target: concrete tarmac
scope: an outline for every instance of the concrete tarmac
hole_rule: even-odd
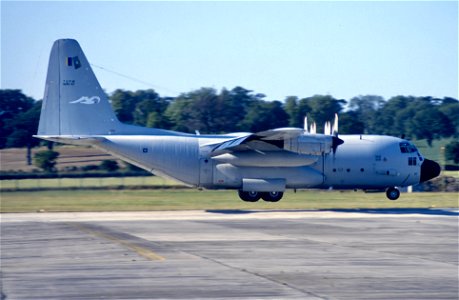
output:
[[[458,211],[445,209],[425,210],[400,209],[396,210],[288,211],[192,211],[105,213],[61,213],[1,214],[1,299],[8,299],[308,299],[458,299]]]

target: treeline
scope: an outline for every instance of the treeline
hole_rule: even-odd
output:
[[[283,101],[264,101],[265,95],[240,87],[236,87],[230,90],[226,89],[218,90],[211,88],[203,88],[182,94],[174,98],[161,96],[152,89],[134,91],[116,90],[109,96],[113,107],[120,121],[131,124],[175,130],[193,133],[198,130],[201,134],[212,133],[221,133],[245,131],[254,132],[285,126],[303,127],[303,120],[306,115],[309,121],[317,123],[319,133],[322,129],[325,122],[333,119],[335,112],[340,115],[340,134],[362,134],[366,133],[399,136],[414,139],[426,139],[429,144],[435,139],[459,136],[459,100],[447,97],[441,99],[430,97],[396,96],[386,100],[382,97],[373,95],[357,96],[347,100],[334,98],[330,95],[316,95],[304,98],[293,96],[288,97]],[[26,96],[19,90],[0,90],[0,148],[11,147],[32,147],[41,142],[31,137],[37,130],[41,106],[41,102]]]

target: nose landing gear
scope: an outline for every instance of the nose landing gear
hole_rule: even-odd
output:
[[[386,191],[386,195],[388,199],[392,200],[396,200],[398,199],[400,195],[400,191],[395,187],[389,187]]]

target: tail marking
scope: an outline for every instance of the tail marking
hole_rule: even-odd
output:
[[[71,104],[84,104],[88,105],[97,104],[101,101],[100,97],[96,96],[89,97],[87,96],[82,96],[82,97],[74,101],[68,102]]]

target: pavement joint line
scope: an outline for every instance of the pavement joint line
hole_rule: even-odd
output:
[[[123,246],[128,249],[149,260],[156,261],[163,261],[167,259],[157,254],[148,248],[136,245],[128,241],[110,234],[102,232],[102,231],[90,228],[80,223],[72,223],[68,222],[65,224],[75,227],[80,230],[94,236],[105,239]]]
[[[310,291],[303,289],[297,287],[288,283],[278,280],[272,278],[267,275],[263,275],[256,272],[253,272],[248,270],[244,268],[236,267],[220,261],[206,256],[193,253],[188,251],[182,251],[184,250],[181,251],[200,258],[206,260],[207,260],[225,267],[255,276],[269,281],[274,283],[297,291],[310,296],[325,300],[329,300],[329,298],[322,296]]]

